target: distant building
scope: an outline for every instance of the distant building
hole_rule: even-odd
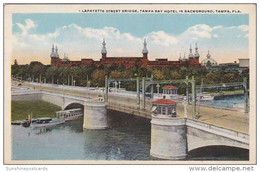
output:
[[[148,53],[146,40],[144,40],[142,54],[144,55],[141,57],[107,57],[107,53],[105,40],[103,40],[101,52],[101,58],[99,61],[95,61],[92,59],[81,59],[81,61],[70,61],[67,56],[64,55],[64,59],[60,59],[58,53],[58,48],[54,49],[54,45],[52,46],[52,50],[50,55],[51,59],[51,64],[52,66],[61,67],[65,66],[69,67],[74,66],[80,66],[84,65],[88,66],[93,65],[97,67],[109,65],[116,65],[120,67],[129,68],[133,68],[137,66],[141,67],[142,68],[168,68],[185,67],[198,68],[202,66],[199,62],[199,58],[200,56],[198,50],[197,43],[196,46],[194,55],[192,54],[192,50],[190,46],[190,53],[188,59],[186,59],[185,54],[183,58],[180,57],[178,61],[170,61],[169,62],[167,58],[158,58],[154,61],[152,61],[148,60]]]
[[[178,94],[178,88],[175,86],[169,85],[167,85],[162,88],[163,90],[163,94]]]
[[[206,57],[206,59],[202,60],[201,65],[206,67],[209,68],[213,66],[217,66],[218,65],[216,61],[213,59],[212,60],[210,53],[209,55],[209,50],[208,53]]]
[[[212,66],[209,68],[207,69],[215,71],[214,70],[230,71],[237,71],[242,72],[249,69],[249,64],[248,67],[242,67],[242,66],[246,66],[246,63],[243,64],[244,61],[242,61],[242,65],[241,64],[236,62],[235,60],[233,63],[222,63],[216,66]]]
[[[239,61],[239,67],[245,67],[249,68],[249,59],[238,59]]]

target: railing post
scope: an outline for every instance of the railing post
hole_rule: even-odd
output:
[[[245,113],[248,113],[249,112],[248,103],[248,93],[247,84],[247,80],[245,77],[243,80],[244,94],[244,105]]]
[[[109,86],[108,79],[108,75],[105,75],[105,103],[108,103],[108,94]]]
[[[196,87],[195,83],[194,76],[192,76],[192,117],[193,119],[197,119],[196,108]]]
[[[138,76],[136,82],[137,80],[137,108],[140,109],[140,81]]]

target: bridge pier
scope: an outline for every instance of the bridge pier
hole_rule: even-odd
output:
[[[156,116],[152,115],[151,126],[151,146],[150,155],[157,158],[164,159],[169,159],[173,160],[186,159],[188,147],[187,149],[187,132],[186,119],[183,119],[158,115],[159,116]]]
[[[108,128],[107,113],[106,108],[106,104],[103,102],[87,102],[85,103],[84,104],[84,117],[83,128],[88,129],[103,129]]]

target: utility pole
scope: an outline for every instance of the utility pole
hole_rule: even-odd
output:
[[[145,79],[143,76],[142,81],[142,90],[143,104],[143,109],[145,109]]]
[[[203,78],[201,78],[201,82],[200,93],[204,92],[203,91]]]
[[[108,103],[108,94],[109,86],[108,79],[108,75],[105,75],[105,103]]]
[[[247,78],[244,78],[243,80],[244,94],[244,105],[245,113],[248,113],[249,112],[248,101],[248,93],[247,82]]]
[[[157,93],[159,96],[159,90],[160,86],[158,82],[156,86],[157,88]]]
[[[196,108],[196,87],[195,83],[194,76],[192,76],[192,117],[193,119],[197,119]]]
[[[151,87],[151,99],[153,99],[153,91],[154,93],[153,88],[153,73],[151,76],[151,84],[152,82]]]
[[[186,86],[186,96],[187,102],[189,105],[189,79],[187,75],[186,78],[186,82],[185,80]]]
[[[137,108],[140,109],[140,81],[138,76],[136,82],[137,80]]]

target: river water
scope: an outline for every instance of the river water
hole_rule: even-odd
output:
[[[151,128],[150,121],[146,119],[113,111],[108,111],[108,117],[111,128],[104,130],[91,130],[83,129],[83,119],[69,122],[46,131],[33,130],[29,128],[25,128],[21,126],[12,126],[12,159],[15,160],[156,160],[150,156],[150,144]],[[198,149],[188,153],[187,160],[248,160],[248,150],[226,147],[206,147],[208,148]]]
[[[223,98],[219,100],[207,101],[203,101],[199,103],[202,104],[212,106],[226,108],[231,108],[237,105],[238,105],[243,108],[244,106],[244,95],[238,95],[236,96],[231,96],[227,97],[229,96]]]

